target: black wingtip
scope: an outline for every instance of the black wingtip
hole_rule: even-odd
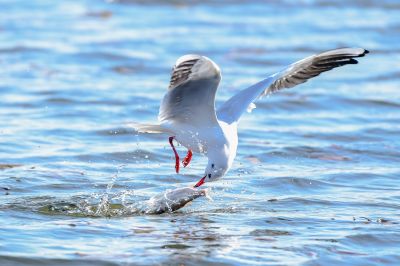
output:
[[[358,64],[358,61],[355,59],[351,58],[350,60],[345,63],[349,64]]]
[[[365,48],[363,53],[359,55],[359,57],[363,57],[367,54],[371,52],[370,51],[366,49]]]

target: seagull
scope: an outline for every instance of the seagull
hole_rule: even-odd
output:
[[[204,176],[193,187],[198,187],[207,182],[214,181],[224,176],[231,167],[236,156],[238,141],[237,128],[239,120],[246,111],[255,108],[255,102],[264,96],[286,88],[291,88],[317,76],[322,73],[346,65],[359,63],[355,58],[365,56],[369,51],[362,48],[342,48],[327,51],[307,57],[288,66],[282,70],[237,93],[216,109],[215,104],[215,95],[221,79],[221,71],[217,64],[205,56],[191,54],[180,57],[173,68],[168,90],[161,102],[157,124],[142,124],[137,126],[136,130],[141,133],[163,133],[169,135],[169,143],[175,155],[175,171],[179,174],[180,164],[180,159],[173,142],[174,140],[186,147],[188,151],[182,162],[183,167],[189,166],[193,152],[205,154],[208,158],[208,162],[204,172]]]

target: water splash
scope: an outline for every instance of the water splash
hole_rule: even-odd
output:
[[[106,216],[108,213],[110,209],[110,193],[117,179],[119,174],[120,174],[121,170],[125,165],[121,165],[117,166],[117,171],[115,175],[112,178],[110,182],[107,186],[106,191],[103,195],[95,213],[96,216]]]

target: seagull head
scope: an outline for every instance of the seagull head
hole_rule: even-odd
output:
[[[227,162],[219,161],[209,160],[208,164],[205,170],[205,175],[198,182],[194,187],[198,187],[205,183],[206,182],[211,182],[216,180],[225,175],[229,168]]]

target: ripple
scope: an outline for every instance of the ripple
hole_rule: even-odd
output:
[[[276,156],[284,158],[298,158],[315,159],[325,161],[335,161],[340,162],[347,161],[351,161],[351,157],[339,154],[341,151],[329,149],[323,147],[301,146],[289,146],[282,149],[271,151],[266,154],[267,157],[272,157],[270,156],[276,157]]]
[[[385,245],[389,245],[390,246],[394,244],[396,245],[400,244],[400,234],[399,234],[393,233],[395,234],[356,234],[348,236],[344,240],[340,241],[349,245],[364,246],[369,246],[373,248],[377,245],[384,247]]]
[[[93,132],[96,134],[102,136],[106,136],[123,135],[132,135],[137,134],[137,131],[132,128],[121,127],[116,127],[116,128],[97,130]]]
[[[71,265],[90,266],[94,265],[103,266],[117,266],[121,264],[99,259],[89,258],[91,259],[85,258],[81,259],[77,258],[72,259],[40,258],[31,258],[16,256],[12,256],[0,255],[0,261],[3,266],[10,265],[41,265],[45,266],[50,265],[48,266],[57,265]]]
[[[0,54],[20,53],[40,52],[45,52],[48,50],[35,47],[23,46],[14,46],[12,47],[0,48]]]
[[[282,1],[239,0],[147,1],[142,0],[86,1],[41,1],[7,0],[0,3],[3,13],[0,19],[2,42],[0,49],[0,94],[2,101],[0,108],[0,224],[0,265],[131,265],[181,265],[333,265],[352,264],[397,265],[399,260],[399,185],[400,131],[399,70],[399,3],[391,0],[346,1],[332,0]],[[137,134],[130,124],[156,121],[160,101],[165,93],[172,65],[180,55],[192,53],[203,54],[215,60],[221,68],[223,76],[217,98],[218,105],[238,91],[262,79],[296,60],[331,48],[361,45],[371,50],[371,54],[359,61],[358,65],[336,69],[289,90],[284,90],[259,101],[253,113],[245,115],[240,122],[238,155],[226,177],[206,186],[214,188],[213,201],[200,200],[174,214],[142,215],[139,210],[143,201],[167,188],[194,184],[203,172],[208,159],[197,155],[188,167],[175,174],[173,156],[165,135]],[[187,151],[182,147],[178,147],[181,157]]]
[[[274,189],[295,190],[316,190],[320,191],[322,189],[331,187],[336,185],[331,183],[320,181],[313,179],[309,178],[289,177],[278,177],[274,178],[263,179],[257,180],[257,184],[267,187],[273,187]]]
[[[250,233],[251,236],[286,236],[291,235],[293,234],[287,231],[280,230],[264,229],[258,229],[251,232]]]
[[[114,152],[98,154],[85,154],[77,155],[76,158],[81,161],[88,162],[88,161],[99,162],[105,162],[109,161],[123,163],[135,163],[139,160],[143,160],[143,159],[154,162],[162,162],[160,154],[148,150],[138,149],[134,151],[120,152]]]
[[[13,168],[23,166],[19,164],[0,164],[0,170],[10,169]]]

